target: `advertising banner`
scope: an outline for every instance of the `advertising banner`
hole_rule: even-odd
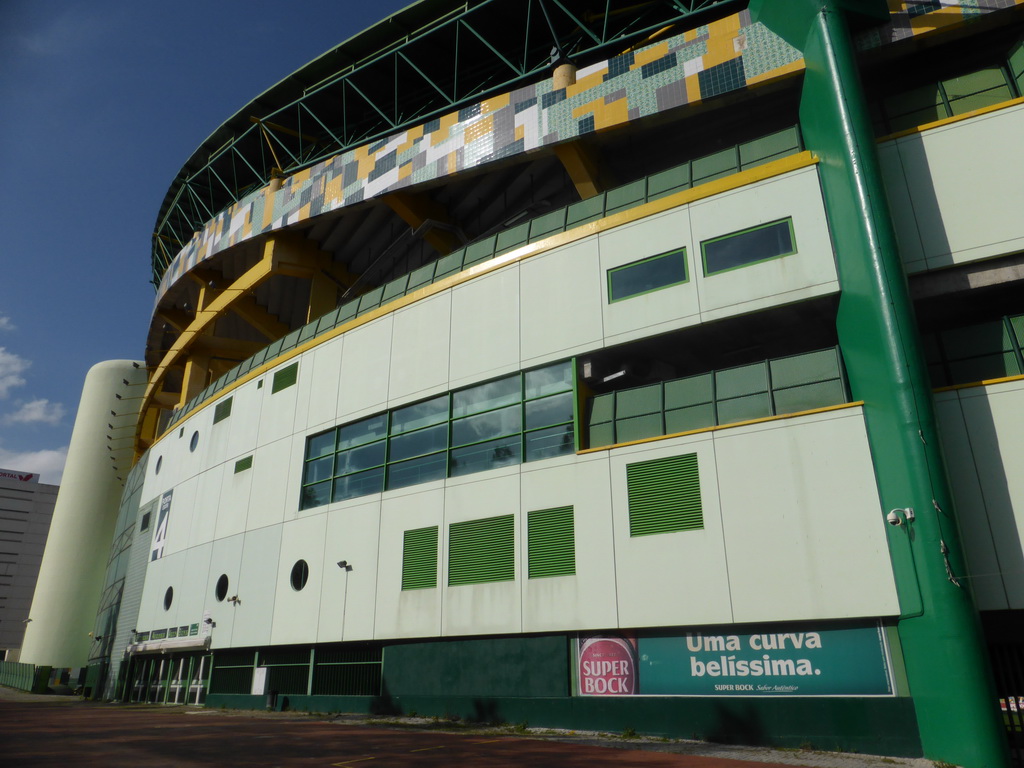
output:
[[[895,695],[884,633],[879,625],[846,628],[766,627],[759,631],[731,634],[727,630],[695,631],[683,634],[658,632],[643,633],[628,641],[621,636],[580,638],[578,646],[579,695],[673,695],[706,696],[748,695],[767,696],[880,696]],[[624,648],[635,649],[632,662]],[[636,670],[631,682],[630,670]]]
[[[157,524],[155,530],[151,553],[150,561],[154,561],[163,557],[165,548],[169,515],[173,490],[165,492],[161,498]]]

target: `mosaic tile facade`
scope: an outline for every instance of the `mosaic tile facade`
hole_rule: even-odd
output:
[[[804,65],[800,53],[758,23],[752,23],[747,10],[577,71],[576,84],[557,90],[550,79],[495,97],[376,142],[343,153],[290,176],[277,192],[259,188],[212,219],[175,258],[158,287],[157,302],[173,283],[200,262],[244,240],[372,197],[475,167],[491,161],[566,140],[800,71]],[[989,0],[981,7],[976,0],[890,0],[891,21],[862,35],[857,44],[863,49],[938,30],[993,10],[1024,3],[1024,0]]]

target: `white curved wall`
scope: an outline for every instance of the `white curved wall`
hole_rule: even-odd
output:
[[[68,451],[68,455],[34,595],[21,658],[22,662],[57,667],[77,667],[86,665],[92,643],[91,637],[101,593],[123,485],[118,476],[127,477],[128,464],[114,469],[109,447],[130,444],[130,439],[107,441],[110,423],[119,428],[114,435],[131,435],[137,417],[140,391],[145,382],[145,368],[128,360],[105,361],[92,367],[86,377]],[[128,458],[121,448],[122,464]]]

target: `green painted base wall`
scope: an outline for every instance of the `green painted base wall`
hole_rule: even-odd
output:
[[[697,739],[720,743],[831,750],[906,757],[921,757],[921,744],[913,728],[905,727],[915,719],[914,705],[909,698],[802,698],[786,699],[750,698],[588,697],[526,698],[478,696],[408,696],[379,697],[280,696],[276,708],[291,711],[356,713],[360,714],[433,716],[485,723],[526,723],[530,726],[616,733],[631,729],[640,734],[671,738]],[[212,694],[207,698],[207,708],[265,709],[267,700],[264,696]]]
[[[483,690],[494,697],[564,697],[569,695],[570,678],[569,639],[563,635],[549,635],[420,642],[386,647],[384,658],[384,689],[394,695],[471,696]]]

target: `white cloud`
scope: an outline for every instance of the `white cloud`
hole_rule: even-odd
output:
[[[11,318],[1,315],[0,316],[0,331],[13,331],[16,327],[10,319]]]
[[[21,423],[25,424],[40,423],[55,425],[59,423],[65,414],[65,407],[60,403],[50,403],[49,399],[42,398],[22,403],[18,410],[4,417],[5,423]]]
[[[5,347],[0,347],[0,399],[7,398],[10,389],[19,386],[23,386],[26,382],[20,375],[31,365],[30,361],[16,354],[7,352]]]
[[[37,473],[41,475],[41,482],[56,485],[61,482],[68,448],[65,446],[57,449],[47,449],[23,452],[11,451],[0,447],[0,467],[25,472]]]

